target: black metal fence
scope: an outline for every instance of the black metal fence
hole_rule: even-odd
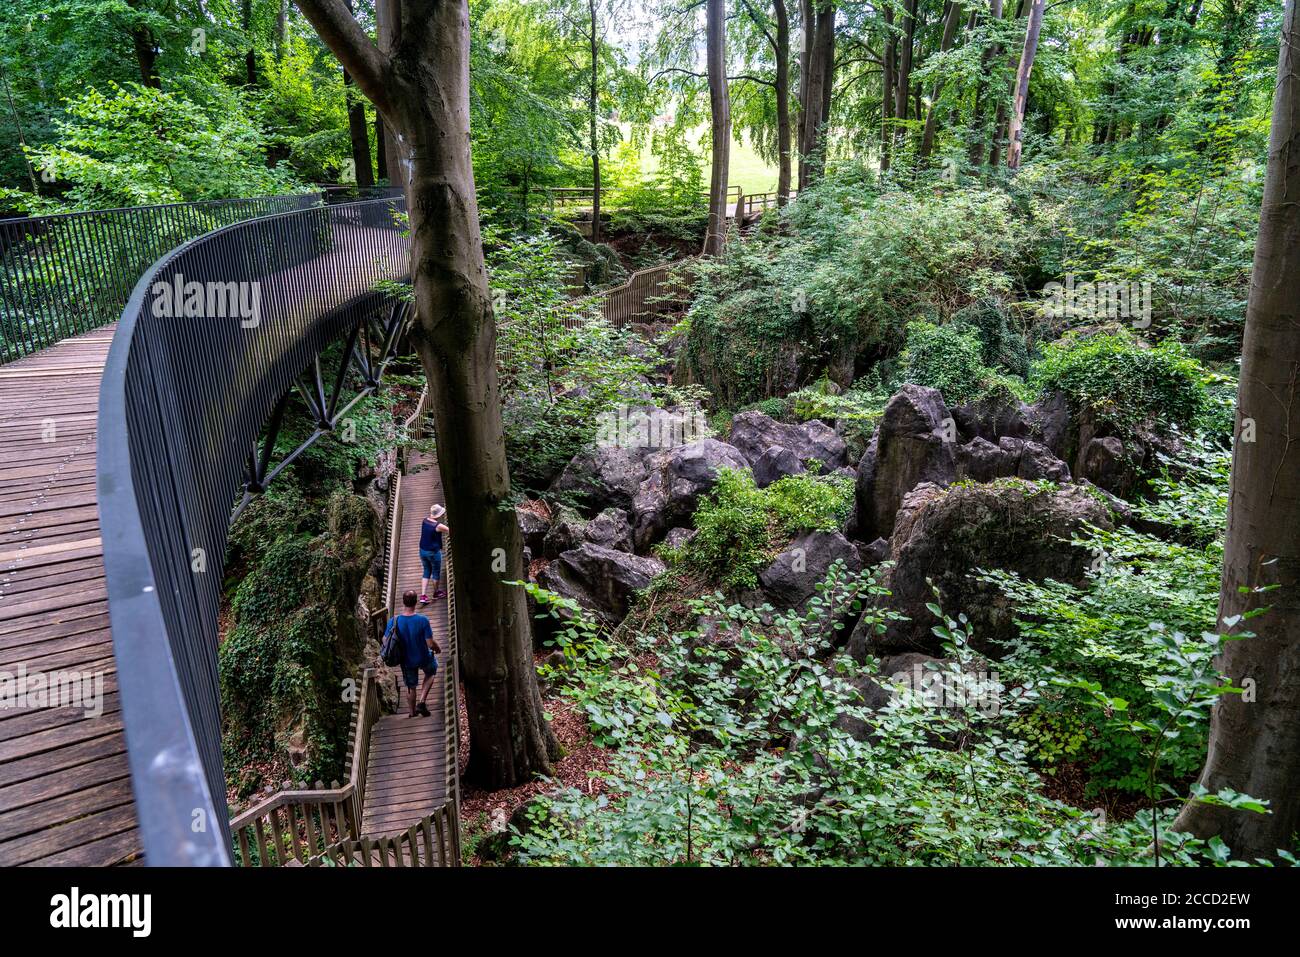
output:
[[[29,355],[60,340],[116,321],[140,275],[167,251],[196,236],[233,223],[320,204],[320,193],[161,205],[0,220],[0,364]]]
[[[148,862],[157,865],[221,865],[230,863],[230,839],[222,762],[217,657],[217,619],[229,518],[260,430],[277,404],[326,346],[387,313],[391,303],[373,288],[378,279],[403,279],[409,271],[409,245],[393,219],[400,202],[372,201],[289,212],[230,226],[189,242],[165,255],[134,286],[113,342],[100,392],[99,431],[115,440],[99,444],[98,497],[115,657],[138,817]]]

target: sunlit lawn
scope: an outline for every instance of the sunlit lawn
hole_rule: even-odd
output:
[[[746,195],[775,191],[777,183],[777,168],[761,159],[750,145],[741,143],[733,137],[730,152],[728,180],[730,186],[739,185]],[[647,142],[641,153],[641,170],[646,174],[654,172],[658,164],[657,158],[652,154]],[[700,149],[701,139],[707,148],[707,127],[701,127],[689,134],[691,146],[704,154],[707,161],[708,151]],[[709,168],[706,161],[704,176],[706,186],[709,178]]]

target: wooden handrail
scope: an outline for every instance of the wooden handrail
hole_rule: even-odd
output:
[[[453,805],[447,804],[421,819],[399,834],[345,839],[326,846],[323,851],[306,862],[310,866],[381,867],[439,867],[458,866],[460,859],[458,816]]]
[[[325,847],[340,840],[359,837],[371,730],[380,715],[381,706],[374,669],[364,669],[357,700],[354,704],[350,748],[349,780],[340,787],[336,781],[327,789],[319,781],[316,789],[292,789],[287,781],[282,789],[235,817],[230,824],[238,863],[242,866],[285,866],[292,860],[302,863],[322,852]]]

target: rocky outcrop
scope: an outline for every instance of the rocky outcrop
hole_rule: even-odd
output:
[[[812,459],[820,463],[819,472],[831,472],[847,464],[847,449],[844,440],[830,427],[815,419],[798,425],[779,422],[760,412],[750,411],[741,413],[733,417],[728,442],[738,449],[750,465],[755,467],[755,476],[758,481],[757,463],[766,458],[770,463],[781,458],[780,451],[785,449],[803,467]],[[793,468],[780,474],[794,474]]]
[[[551,522],[544,514],[546,510],[544,503],[531,502],[515,505],[516,516],[524,546],[534,555],[542,554],[546,535],[550,528]]]
[[[594,614],[607,626],[614,627],[626,616],[634,595],[647,587],[656,575],[663,571],[665,566],[658,560],[584,542],[575,548],[565,552],[545,567],[537,576],[538,584],[563,597],[575,600],[585,609]]]
[[[609,507],[630,509],[640,486],[647,476],[646,450],[612,445],[598,445],[578,452],[551,485],[551,494],[560,499],[571,501],[591,515]]]
[[[1049,578],[1075,584],[1082,583],[1092,556],[1069,541],[1086,524],[1112,529],[1112,511],[1092,489],[1076,484],[1046,489],[1014,478],[987,485],[960,485],[947,489],[924,483],[907,495],[889,545],[893,565],[884,582],[892,594],[887,603],[910,620],[889,622],[883,634],[872,633],[866,615],[849,640],[849,651],[860,661],[866,654],[887,655],[910,651],[937,653],[942,643],[930,630],[937,620],[925,605],[934,600],[930,580],[939,588],[943,606],[954,614],[963,611],[970,617],[974,633],[973,646],[987,654],[997,654],[999,642],[1016,636],[1012,607],[998,589],[972,577],[977,568],[1012,570],[1036,582]]]
[[[931,388],[908,384],[890,399],[872,442],[859,464],[857,476],[857,535],[864,540],[892,534],[898,509],[907,493],[921,483],[948,484],[956,477],[955,443],[956,426],[940,392]]]
[[[784,609],[800,607],[813,595],[834,562],[841,561],[849,572],[861,571],[862,563],[857,548],[839,532],[812,531],[800,535],[759,574],[759,586],[764,596],[774,607]]]
[[[714,439],[705,439],[656,454],[650,458],[650,474],[640,486],[632,503],[634,545],[638,551],[644,551],[661,539],[669,528],[689,523],[702,496],[716,485],[721,468],[744,469],[749,466],[743,455],[732,446]]]
[[[587,523],[582,530],[582,536],[588,543],[620,551],[631,552],[633,547],[631,526],[626,512],[616,508],[607,508]]]

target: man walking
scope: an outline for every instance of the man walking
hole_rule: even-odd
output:
[[[430,584],[434,589],[431,600],[437,600],[446,597],[446,592],[440,586],[440,579],[443,543],[443,537],[450,529],[440,521],[447,514],[443,505],[435,504],[431,506],[429,514],[422,522],[419,553],[423,571],[419,601],[422,606],[430,603]]]
[[[403,596],[404,611],[389,621],[385,635],[395,631],[404,648],[401,667],[408,694],[409,716],[431,716],[426,702],[437,672],[437,660],[434,654],[440,654],[442,650],[434,638],[429,618],[416,612],[417,597],[414,591],[407,590]],[[416,690],[421,672],[425,675],[417,703]]]

